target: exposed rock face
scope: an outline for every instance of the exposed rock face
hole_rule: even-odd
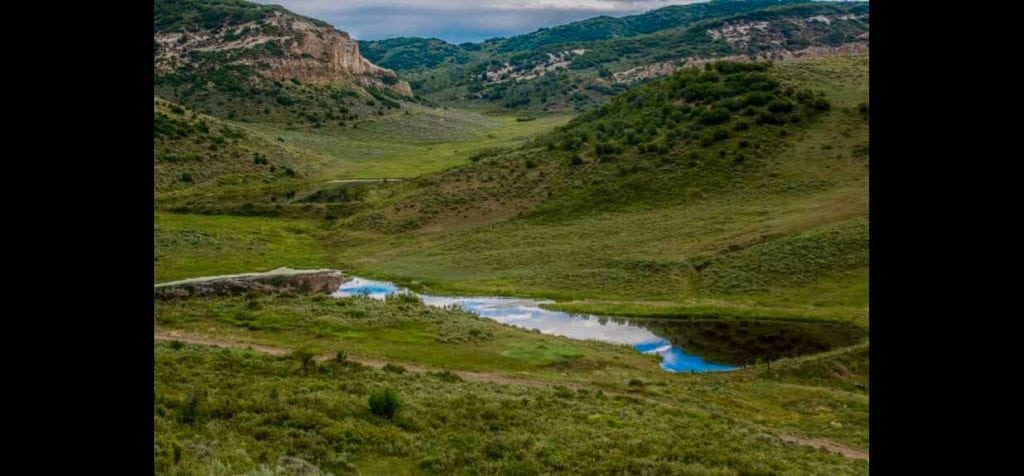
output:
[[[362,86],[389,89],[406,96],[411,96],[412,92],[408,83],[398,80],[396,74],[392,71],[375,65],[360,54],[358,44],[348,33],[329,27],[318,26],[300,18],[279,14],[267,20],[287,31],[291,31],[293,36],[288,43],[287,55],[269,59],[270,69],[266,74],[273,79],[283,80],[295,78],[305,83],[321,84],[342,81],[352,81]]]
[[[375,65],[360,54],[358,44],[349,34],[322,23],[283,11],[274,11],[262,20],[197,32],[157,32],[154,39],[159,47],[156,54],[156,70],[158,75],[171,73],[209,60],[226,64],[249,65],[265,77],[274,80],[296,80],[311,84],[334,84],[390,90],[403,96],[412,96],[412,90],[407,82],[399,80],[395,72]],[[203,59],[203,54],[218,54],[216,59]]]
[[[832,55],[865,53],[869,51],[866,35],[862,35],[863,41],[843,44],[835,46],[816,46],[792,51],[782,49],[770,51],[755,55],[735,55],[707,58],[699,57],[683,58],[641,66],[613,73],[612,81],[622,83],[628,83],[670,75],[683,68],[698,68],[715,61],[731,61],[738,62],[761,61],[776,61],[803,58],[814,58]]]
[[[834,46],[815,46],[793,51],[785,50],[778,50],[755,55],[738,55],[716,58],[688,58],[682,67],[702,67],[706,64],[717,61],[733,61],[737,62],[760,61],[776,61],[803,58],[815,58],[833,55],[865,53],[869,51],[869,46],[865,41]]]
[[[167,299],[212,296],[226,296],[253,293],[265,294],[285,292],[300,294],[330,294],[337,290],[345,279],[340,271],[319,270],[303,271],[283,268],[266,273],[257,273],[210,278],[187,280],[157,285],[155,289],[155,296],[159,299]]]

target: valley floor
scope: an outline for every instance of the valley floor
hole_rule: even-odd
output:
[[[621,346],[542,335],[502,325],[454,310],[429,308],[409,300],[288,296],[250,296],[157,301],[156,384],[157,473],[168,474],[289,474],[311,469],[338,474],[530,474],[560,472],[587,474],[866,474],[868,448],[868,341],[823,353],[717,374],[673,374],[661,371],[655,358]],[[868,188],[867,125],[857,107],[867,99],[867,55],[851,55],[777,63],[780,76],[824,91],[833,108],[728,190],[694,190],[683,200],[618,209],[559,221],[514,217],[481,224],[455,210],[442,225],[397,233],[369,229],[322,217],[184,213],[228,196],[242,204],[272,189],[318,186],[328,180],[413,177],[468,163],[474,154],[518,144],[568,121],[559,115],[523,122],[509,116],[470,126],[478,114],[418,110],[384,119],[342,139],[324,133],[266,124],[237,124],[256,136],[316,155],[327,165],[301,183],[198,186],[159,193],[155,225],[157,282],[279,268],[332,268],[349,274],[391,280],[416,290],[436,293],[551,298],[559,310],[638,317],[806,320],[868,326]],[[396,389],[405,404],[393,421],[376,416],[367,409],[368,395],[384,386]],[[367,200],[386,201],[394,189],[375,183]],[[444,117],[451,127],[432,142],[430,127]],[[392,140],[397,130],[409,130],[406,139]]]

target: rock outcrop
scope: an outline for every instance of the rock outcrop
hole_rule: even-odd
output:
[[[358,43],[347,33],[336,29],[325,23],[293,14],[282,9],[268,12],[265,18],[240,24],[226,24],[216,28],[197,31],[158,31],[154,38],[157,47],[155,55],[156,71],[158,75],[171,74],[181,70],[200,69],[233,65],[246,65],[267,79],[282,81],[294,79],[307,84],[330,84],[387,90],[405,96],[414,95],[408,83],[399,79],[394,71],[375,65],[360,54]]]
[[[254,273],[208,278],[193,279],[160,284],[155,287],[155,297],[159,299],[170,299],[195,297],[240,295],[251,293],[264,294],[279,293],[312,294],[330,294],[337,290],[345,279],[341,272],[332,270],[292,270],[285,267],[266,273]]]

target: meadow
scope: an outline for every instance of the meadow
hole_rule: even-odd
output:
[[[866,474],[868,442],[868,254],[867,55],[847,55],[779,62],[768,73],[785,87],[809,88],[829,103],[829,108],[795,114],[792,122],[737,128],[740,111],[711,128],[730,128],[726,139],[700,146],[713,132],[701,125],[667,154],[660,151],[668,132],[633,126],[617,135],[552,115],[523,120],[416,104],[340,126],[223,120],[219,123],[246,133],[229,147],[274,144],[275,161],[298,158],[294,176],[252,176],[244,181],[177,184],[157,191],[155,281],[289,268],[337,268],[350,275],[391,280],[417,291],[439,294],[524,296],[554,299],[555,309],[672,322],[694,320],[735,324],[754,319],[853,325],[820,332],[836,349],[799,357],[785,357],[724,373],[674,374],[661,370],[656,357],[622,346],[551,336],[502,325],[459,310],[427,307],[414,298],[371,299],[278,294],[158,300],[155,387],[156,469],[159,474],[833,474]],[[391,389],[402,404],[392,418],[373,412],[368,401]],[[326,183],[357,178],[402,178],[385,182]],[[628,119],[630,101],[608,121]]]
[[[246,349],[221,349],[173,341],[157,343],[156,455],[158,472],[170,474],[290,474],[304,470],[319,474],[532,474],[555,471],[588,474],[635,472],[686,474],[863,473],[867,431],[866,344],[720,374],[669,374],[650,364],[651,358],[624,347],[543,335],[498,324],[462,311],[426,307],[413,299],[326,298],[280,295],[159,301],[158,329],[164,335],[197,336],[261,348],[268,345],[293,351],[280,357]],[[367,404],[369,396],[385,388],[395,391],[401,405],[392,419],[373,414]],[[847,456],[813,447],[823,442],[843,449]],[[383,368],[359,363],[368,358],[385,360]]]

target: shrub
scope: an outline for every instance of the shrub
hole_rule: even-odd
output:
[[[384,366],[382,370],[393,373],[398,374],[402,374],[406,373],[406,369],[401,366],[389,363]]]
[[[200,407],[204,392],[200,390],[194,390],[189,395],[179,415],[179,419],[182,423],[191,425],[199,421],[203,415]]]
[[[785,113],[792,112],[796,108],[796,104],[791,101],[787,100],[777,99],[773,99],[767,106],[768,110],[774,113]]]
[[[300,362],[302,366],[302,371],[308,372],[315,364],[314,356],[313,352],[307,349],[297,349],[292,353],[292,357]]]
[[[820,111],[825,111],[829,110],[831,106],[829,102],[822,98],[815,98],[811,100],[809,105],[814,109]]]
[[[729,136],[728,132],[723,129],[717,128],[715,130],[709,131],[702,136],[701,141],[701,146],[707,147],[712,145],[723,140],[727,139]]]
[[[183,348],[184,347],[184,343],[180,341],[176,340],[175,340],[170,343],[170,347],[174,350],[179,350]]]
[[[641,387],[645,385],[644,382],[638,379],[631,379],[628,383],[630,387]]]
[[[428,374],[437,378],[442,381],[450,383],[462,382],[463,381],[462,377],[455,373],[450,370],[446,370],[439,372],[431,372]]]
[[[335,362],[340,364],[342,363],[346,363],[348,359],[348,356],[346,351],[342,350],[338,350],[336,353],[335,358]]]
[[[390,388],[383,388],[372,392],[368,400],[370,411],[374,414],[381,417],[389,419],[393,418],[399,409],[401,405],[400,399],[396,391]]]
[[[571,165],[576,166],[582,165],[584,163],[579,155],[574,155],[571,159],[570,161]]]
[[[723,123],[729,120],[730,114],[728,110],[724,108],[716,107],[717,108],[710,109],[702,113],[699,120],[702,124],[709,125],[714,125]]]
[[[193,178],[191,174],[189,173],[182,173],[180,178],[182,182],[191,183],[193,182]]]

